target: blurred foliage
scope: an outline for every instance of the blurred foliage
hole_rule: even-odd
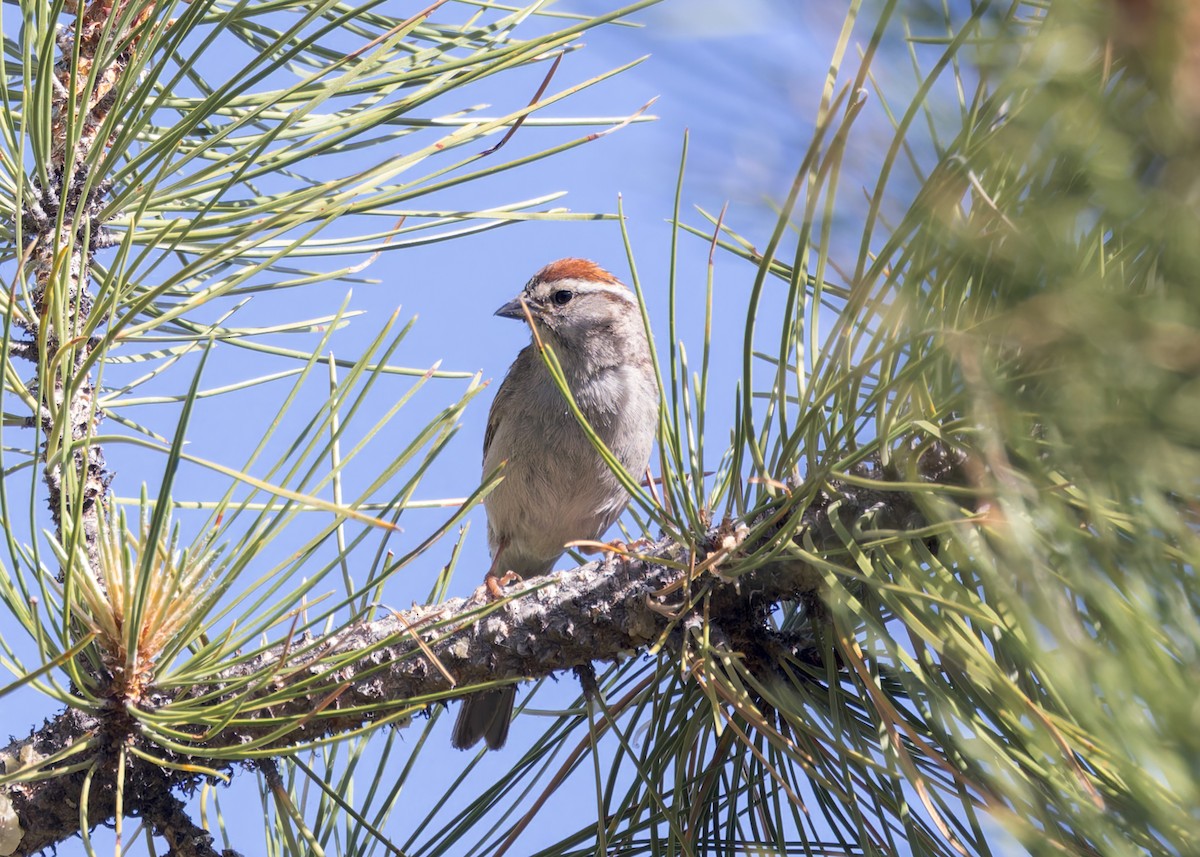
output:
[[[769,241],[751,241],[714,215],[690,230],[755,264],[732,454],[722,460],[711,501],[754,525],[747,543],[759,547],[722,573],[735,576],[787,556],[820,568],[828,585],[822,606],[801,600],[773,617],[780,633],[817,632],[825,651],[815,672],[805,652],[785,653],[765,676],[747,648],[734,657],[706,636],[678,664],[704,691],[674,697],[669,735],[690,735],[646,772],[671,809],[712,825],[708,842],[778,853],[989,853],[1009,847],[972,809],[983,808],[1030,852],[1085,854],[1191,853],[1200,848],[1200,710],[1197,699],[1200,588],[1196,584],[1200,329],[1200,159],[1200,12],[1188,3],[1063,2],[902,10],[917,83],[911,102],[891,102],[896,81],[877,79],[866,64],[894,49],[896,3],[883,4],[857,76],[836,86],[837,59],[813,141]],[[854,485],[909,492],[925,509],[927,527],[908,534],[884,513],[843,521],[843,549],[818,548],[805,524],[815,506],[850,508]],[[866,218],[839,216],[846,140],[872,131],[871,96],[879,98],[894,132],[868,189]],[[693,426],[666,434],[666,488],[705,470]],[[949,449],[962,456],[961,478],[950,485],[925,484],[933,457]],[[676,408],[687,405],[687,371],[672,362]],[[666,838],[684,854],[693,835],[681,825]],[[823,822],[783,810],[798,801]],[[669,772],[683,769],[696,778],[670,783]],[[730,619],[712,618],[713,639]]]
[[[942,336],[960,371],[954,377],[979,457],[986,507],[980,541],[964,540],[953,556],[979,576],[1015,645],[1001,642],[1016,693],[995,699],[996,712],[1023,713],[1023,727],[1000,745],[1013,768],[1005,773],[975,735],[954,742],[973,761],[972,770],[1014,813],[1001,813],[1030,850],[1093,853],[1189,853],[1200,847],[1200,756],[1194,688],[1198,670],[1200,588],[1196,582],[1200,331],[1200,241],[1200,114],[1196,111],[1200,74],[1193,36],[1200,32],[1200,10],[1190,3],[1052,3],[1042,26],[1014,46],[984,43],[979,64],[995,88],[942,161],[948,174],[903,239],[932,275],[906,282],[905,295],[927,306],[942,289],[962,302]],[[950,201],[957,190],[971,197],[970,213],[961,218]]]

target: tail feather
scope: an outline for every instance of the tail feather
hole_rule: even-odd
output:
[[[497,750],[503,747],[507,738],[516,695],[516,687],[506,687],[497,689],[479,692],[463,698],[462,703],[451,738],[452,744],[457,749],[464,750],[472,748],[482,737],[490,750]]]

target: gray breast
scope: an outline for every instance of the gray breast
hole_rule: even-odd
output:
[[[504,388],[514,380],[511,372],[497,395],[507,397],[505,415],[497,424],[484,463],[485,474],[507,459],[504,481],[486,498],[490,540],[493,551],[505,540],[509,545],[501,564],[523,575],[543,573],[551,568],[568,541],[599,538],[617,518],[628,502],[628,495],[586,436],[542,365],[523,375],[531,386],[516,396]],[[652,442],[654,422],[628,406],[627,383],[644,383],[644,379],[615,375],[574,386],[572,391],[593,428],[622,464],[637,478],[645,466]],[[518,359],[541,359],[535,354],[522,353]],[[612,371],[625,373],[624,367]]]

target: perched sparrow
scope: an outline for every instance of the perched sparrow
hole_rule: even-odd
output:
[[[494,594],[507,579],[548,573],[569,541],[600,538],[626,507],[630,496],[589,441],[551,377],[534,344],[520,351],[499,389],[490,410],[483,448],[483,470],[486,477],[505,461],[504,478],[484,501],[488,522],[488,541],[493,560],[486,582]],[[524,321],[526,308],[543,342],[554,348],[572,393],[588,422],[627,471],[638,475],[647,464],[658,418],[658,391],[642,320],[634,295],[612,275],[588,260],[568,258],[548,264],[528,282],[520,295],[497,310],[497,316]],[[452,735],[453,746],[466,750],[483,737],[490,749],[499,749],[506,742],[515,696],[514,687],[477,693],[465,698]]]

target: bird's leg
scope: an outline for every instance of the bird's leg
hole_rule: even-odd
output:
[[[508,544],[508,539],[501,539],[496,549],[492,563],[485,577],[484,585],[489,596],[493,599],[499,599],[503,597],[502,587],[514,582],[518,582],[522,580],[519,574],[511,570],[506,570],[503,574],[499,573],[500,561]]]

